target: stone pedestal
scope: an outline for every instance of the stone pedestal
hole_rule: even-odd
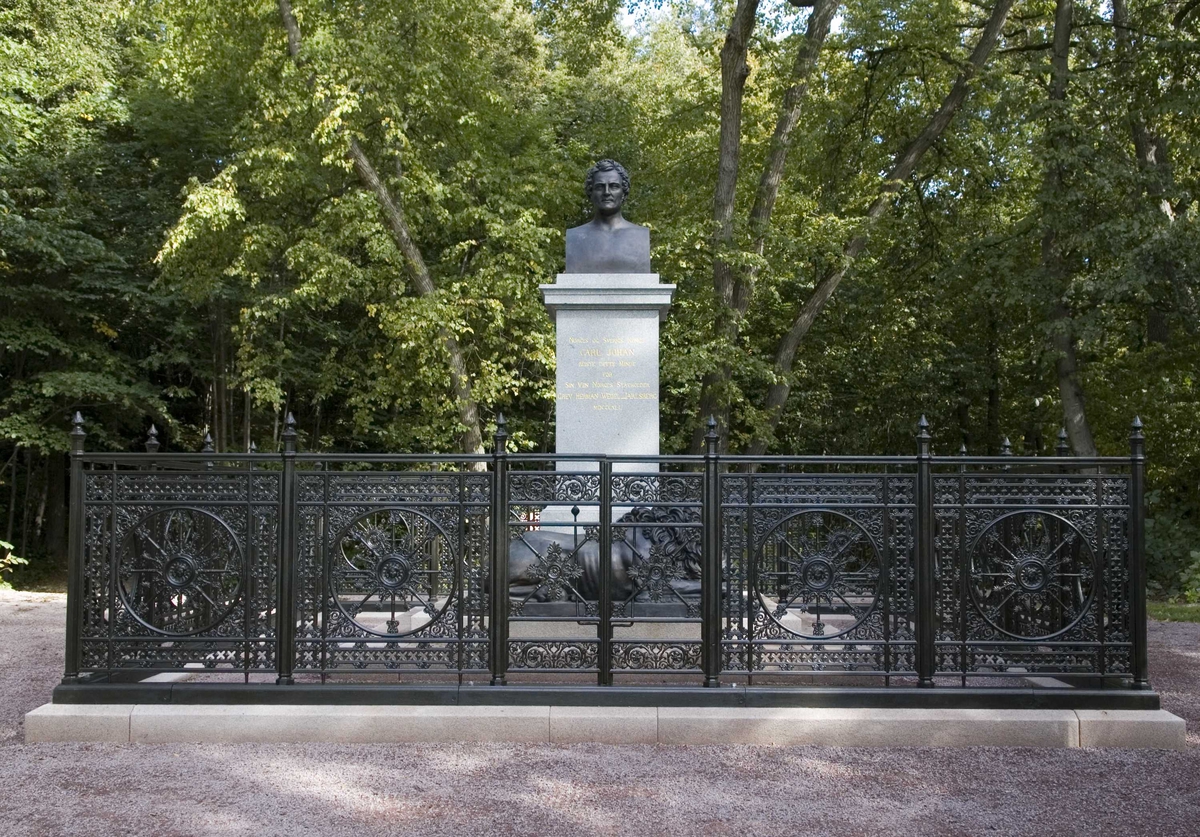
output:
[[[556,329],[556,453],[563,454],[659,455],[659,325],[668,312],[675,286],[661,283],[657,274],[559,274],[555,283],[539,286]],[[542,516],[545,523],[571,522],[568,509],[547,508]],[[652,464],[616,463],[613,471],[640,471],[655,468]],[[559,470],[596,470],[597,463],[559,463]],[[581,512],[579,523],[595,522],[594,509]]]

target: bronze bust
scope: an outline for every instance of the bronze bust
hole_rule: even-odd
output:
[[[592,221],[566,231],[566,273],[600,274],[651,273],[649,229],[624,219],[622,213],[622,205],[629,192],[630,184],[628,173],[618,162],[606,159],[598,162],[588,171],[585,183],[585,191],[595,210]]]

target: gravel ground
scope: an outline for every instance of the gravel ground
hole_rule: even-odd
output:
[[[1200,624],[1150,623],[1152,677],[1167,709],[1187,719],[1189,750],[1182,752],[978,748],[969,750],[539,745],[24,745],[21,716],[47,700],[61,672],[64,599],[62,595],[0,592],[0,834],[19,835],[254,835],[260,837],[499,834],[698,835],[751,834],[912,835],[917,834],[1196,835],[1200,829]]]

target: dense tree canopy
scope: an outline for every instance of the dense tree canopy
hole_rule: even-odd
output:
[[[195,449],[209,433],[217,450],[275,449],[286,412],[295,412],[305,449],[414,451],[480,450],[502,411],[521,450],[547,450],[553,442],[553,331],[536,288],[563,267],[563,230],[586,218],[582,174],[597,157],[619,158],[635,177],[628,216],[653,228],[654,268],[680,289],[663,337],[663,451],[689,450],[705,415],[717,415],[729,451],[909,453],[916,417],[928,414],[940,449],[995,453],[1007,435],[1016,449],[1049,454],[1063,425],[1076,452],[1123,453],[1131,417],[1142,415],[1150,444],[1152,577],[1160,594],[1200,593],[1200,5],[1184,0],[409,0],[346,3],[323,0],[9,0],[0,6],[0,536],[44,570],[61,563],[67,417],[79,409],[89,418],[89,447],[136,449],[153,422],[168,450]]]

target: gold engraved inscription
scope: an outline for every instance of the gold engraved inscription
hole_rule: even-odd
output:
[[[641,365],[635,358],[647,341],[642,337],[611,336],[607,337],[570,337],[568,342],[578,355],[577,367],[582,370],[592,370],[599,373],[593,379],[586,381],[562,382],[556,397],[561,401],[579,401],[588,403],[593,411],[620,411],[625,401],[657,401],[657,392],[652,390],[649,382],[617,380],[614,371],[621,370],[627,373]]]

